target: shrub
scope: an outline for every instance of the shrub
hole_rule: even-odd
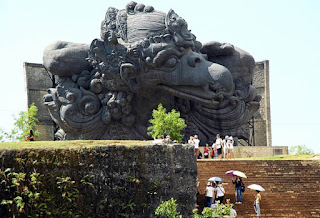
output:
[[[175,201],[172,197],[170,200],[163,202],[156,208],[155,215],[162,217],[169,218],[178,218],[182,217],[178,211],[177,213],[177,208],[176,199]]]
[[[169,135],[172,140],[176,140],[180,142],[181,142],[182,138],[182,135],[180,134],[181,130],[185,128],[186,126],[185,122],[183,118],[180,118],[180,113],[173,109],[172,110],[171,112],[167,113],[165,108],[160,104],[159,103],[157,110],[155,108],[152,113],[153,119],[148,120],[152,125],[148,127],[148,135],[150,135],[155,138],[159,138],[164,136],[165,135]]]
[[[197,209],[193,210],[194,216],[193,214],[193,218],[209,218],[216,216],[216,215],[221,216],[226,215],[230,215],[231,211],[231,209],[233,206],[233,204],[230,204],[230,199],[227,199],[227,203],[225,204],[220,204],[220,202],[219,201],[215,202],[217,203],[217,208],[214,209],[206,207],[207,208],[204,208],[201,214],[202,214],[202,216],[198,214],[198,210]]]

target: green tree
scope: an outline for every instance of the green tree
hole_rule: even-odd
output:
[[[28,137],[30,129],[31,130],[33,130],[34,136],[37,137],[40,135],[39,131],[35,130],[35,126],[39,121],[36,117],[38,110],[38,109],[33,102],[28,109],[27,111],[22,111],[20,112],[18,117],[14,117],[15,122],[14,124],[14,128],[8,133],[1,130],[1,134],[0,139],[2,141],[8,140],[9,141],[22,141]]]
[[[180,134],[181,130],[185,128],[186,126],[185,122],[183,118],[180,118],[180,113],[174,109],[173,108],[171,112],[167,113],[166,108],[163,107],[162,104],[159,104],[157,110],[155,108],[152,113],[153,119],[148,120],[152,125],[148,127],[148,135],[150,135],[155,138],[157,138],[161,137],[165,135],[170,135],[171,140],[176,140],[180,142],[181,142],[182,138],[182,135]]]
[[[290,151],[289,149],[290,154],[301,155],[313,155],[314,153],[315,152],[304,145],[298,145],[290,147]]]

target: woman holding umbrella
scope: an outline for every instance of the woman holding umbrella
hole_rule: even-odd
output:
[[[259,217],[261,216],[260,209],[261,196],[260,191],[256,190],[257,194],[255,196],[254,208],[256,213],[257,213],[258,218]]]
[[[244,185],[242,181],[241,177],[237,176],[236,177],[235,181],[232,180],[232,182],[235,186],[235,194],[236,204],[242,204],[242,190],[241,190],[243,185]]]
[[[262,216],[261,215],[260,208],[261,200],[261,196],[260,191],[265,191],[265,189],[261,186],[256,184],[252,184],[247,187],[253,190],[256,190],[257,193],[255,194],[254,209],[257,214],[258,217]]]
[[[230,170],[225,173],[226,176],[232,177],[236,176],[236,180],[234,182],[232,179],[232,183],[235,184],[235,192],[236,204],[242,204],[242,191],[244,191],[245,187],[243,181],[242,183],[242,178],[247,178],[247,177],[243,172],[235,170]]]

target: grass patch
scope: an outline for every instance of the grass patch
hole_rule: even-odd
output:
[[[278,156],[266,157],[260,157],[250,158],[248,159],[257,160],[307,160],[312,158],[316,155],[276,155]]]
[[[51,148],[55,149],[72,148],[90,147],[108,145],[123,145],[127,146],[140,145],[148,145],[152,144],[152,141],[148,141],[146,140],[142,141],[132,140],[74,140],[70,141],[38,141],[28,142],[6,142],[0,143],[0,150],[7,149],[31,149],[29,148],[38,149],[42,149]]]

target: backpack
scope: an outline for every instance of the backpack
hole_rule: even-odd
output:
[[[245,186],[243,182],[242,181],[241,188],[241,192],[245,192]]]

